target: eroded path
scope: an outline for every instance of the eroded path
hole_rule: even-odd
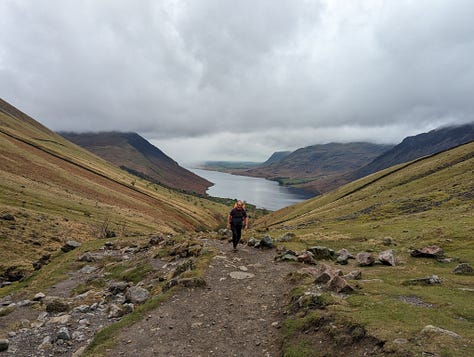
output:
[[[108,356],[208,356],[280,356],[280,335],[284,306],[288,299],[289,286],[285,278],[293,268],[291,264],[274,263],[275,250],[261,250],[241,245],[237,253],[232,252],[230,243],[212,240],[204,240],[204,244],[216,250],[217,254],[213,259],[205,276],[207,287],[189,289],[181,288],[157,309],[149,313],[147,318],[128,328],[119,335],[117,344],[114,349],[107,352]]]

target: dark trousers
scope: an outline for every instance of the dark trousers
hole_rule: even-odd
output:
[[[232,236],[232,240],[234,249],[236,248],[241,238],[242,225],[237,225],[231,224]]]

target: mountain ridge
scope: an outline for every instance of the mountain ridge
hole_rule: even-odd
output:
[[[90,151],[121,168],[143,177],[153,182],[162,184],[168,187],[203,194],[213,184],[184,168],[158,148],[136,133],[128,132],[93,132],[85,133],[61,132],[60,135],[80,146]]]

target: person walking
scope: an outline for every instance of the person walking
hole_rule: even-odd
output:
[[[243,227],[248,228],[248,217],[246,212],[242,201],[238,200],[234,206],[234,207],[230,212],[228,216],[227,228],[230,228],[232,231],[232,237],[233,249],[235,253],[237,250],[237,246],[241,238],[241,232]]]

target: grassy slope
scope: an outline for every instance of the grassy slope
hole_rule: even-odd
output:
[[[324,245],[337,250],[344,247],[355,253],[364,250],[379,252],[390,248],[394,250],[399,262],[397,267],[376,266],[362,269],[364,281],[360,282],[361,290],[347,298],[345,302],[331,308],[347,320],[364,325],[371,334],[387,342],[388,349],[396,338],[408,339],[409,343],[400,347],[418,355],[422,351],[430,351],[440,355],[466,356],[474,350],[474,281],[472,276],[460,276],[452,273],[453,268],[461,261],[474,265],[474,142],[436,155],[385,170],[344,186],[325,195],[273,213],[261,219],[257,224],[261,227],[266,227],[274,234],[291,229],[297,234],[298,239],[288,245],[296,250],[311,245]],[[427,258],[411,258],[410,249],[436,244],[443,248],[447,257],[453,258],[452,263],[441,263]],[[442,285],[424,287],[403,285],[404,279],[425,277],[437,274],[443,281]],[[419,332],[427,325],[433,325],[458,333],[463,339],[433,335],[423,335]],[[401,301],[399,297],[415,297],[432,307],[418,306]],[[383,237],[393,237],[396,245],[388,247],[383,244]],[[358,268],[354,262],[342,268],[345,273]]]
[[[8,253],[4,255],[0,267],[0,273],[8,266],[16,265],[31,271],[31,261],[39,258],[42,254],[56,250],[66,239],[89,240],[99,237],[105,226],[119,234],[128,235],[144,235],[159,231],[168,232],[212,228],[223,222],[227,207],[210,201],[179,193],[150,183],[127,173],[64,139],[4,102],[0,102],[0,196],[0,214],[11,213],[17,219],[13,222],[0,220],[0,249]]]

